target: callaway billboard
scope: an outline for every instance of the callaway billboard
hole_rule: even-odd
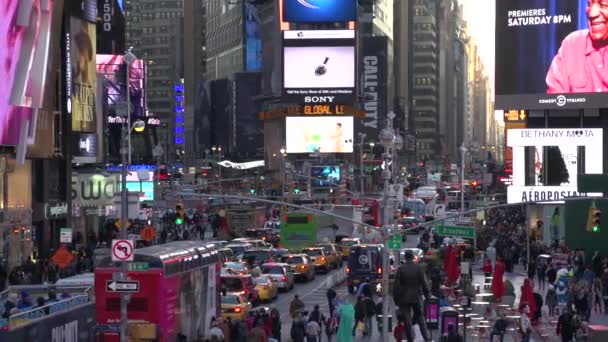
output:
[[[496,109],[509,109],[514,108],[537,109],[582,108],[605,106],[606,98],[604,93],[608,91],[608,77],[604,69],[604,54],[608,40],[608,11],[604,0],[511,0],[496,2],[496,72],[495,76],[496,102]]]
[[[311,23],[336,22],[354,21],[357,17],[357,0],[283,0],[283,21],[288,22]]]
[[[602,129],[589,129],[579,128],[577,129],[511,129],[507,131],[507,145],[513,148],[513,184],[507,188],[507,203],[534,202],[556,200],[562,200],[568,197],[595,196],[601,196],[601,193],[579,193],[577,189],[577,174],[601,174],[603,170],[603,144]]]
[[[304,103],[305,97],[318,96],[334,96],[331,103],[352,103],[355,85],[355,30],[320,30],[304,31],[285,31],[283,46],[283,75],[284,97],[298,103]],[[318,102],[328,102],[327,97],[324,101]]]

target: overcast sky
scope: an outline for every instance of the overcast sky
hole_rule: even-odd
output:
[[[495,0],[459,0],[464,8],[464,16],[478,45],[480,54],[487,72],[490,79],[490,85],[493,90],[494,84],[494,63],[495,19]]]

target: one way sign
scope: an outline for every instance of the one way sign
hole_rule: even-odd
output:
[[[135,293],[139,292],[140,285],[139,281],[126,281],[106,280],[106,292],[122,292]]]

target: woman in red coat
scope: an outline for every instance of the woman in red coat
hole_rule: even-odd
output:
[[[500,302],[505,291],[503,279],[504,274],[505,270],[505,265],[501,257],[498,257],[494,270],[492,282],[492,292],[494,296],[496,302]]]

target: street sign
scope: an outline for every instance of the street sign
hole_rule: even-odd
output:
[[[476,232],[474,227],[466,226],[438,226],[437,230],[437,234],[441,236],[448,236],[474,239],[476,236]]]
[[[116,239],[112,241],[112,245],[111,249],[112,255],[112,261],[133,261],[134,247],[134,240],[128,240]]]
[[[72,228],[60,228],[60,243],[72,243]]]
[[[446,205],[444,204],[436,204],[434,210],[434,217],[437,218],[445,218],[446,216]]]
[[[149,269],[149,263],[145,262],[134,262],[128,264],[128,270],[131,271],[145,271]]]
[[[140,233],[141,238],[147,242],[149,242],[153,240],[156,236],[156,229],[153,227],[149,225],[145,227]]]
[[[139,281],[126,281],[110,280],[106,280],[106,292],[116,292],[137,293],[140,289],[140,285]]]
[[[114,224],[116,228],[118,228],[120,230],[122,226],[122,224],[121,220],[116,220]],[[131,227],[131,222],[129,221],[127,221],[127,225],[126,223],[127,229]]]
[[[402,236],[398,234],[399,235],[395,235],[391,236],[388,242],[389,249],[397,250],[402,248]]]
[[[54,254],[51,259],[60,269],[63,269],[67,267],[73,261],[74,257],[71,252],[70,252],[64,247],[60,247]]]

